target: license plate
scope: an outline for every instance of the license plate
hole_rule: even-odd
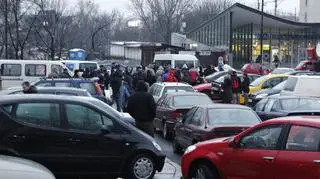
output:
[[[248,99],[248,102],[252,103],[254,101],[252,99]]]

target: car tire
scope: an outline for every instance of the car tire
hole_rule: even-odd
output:
[[[163,131],[162,132],[163,138],[167,139],[167,140],[171,139],[171,136],[169,132],[168,133],[168,128],[166,122],[164,122],[163,127]]]
[[[127,171],[127,177],[131,179],[151,179],[154,177],[156,169],[155,170],[156,166],[154,159],[148,155],[146,154],[139,154],[132,159]]]
[[[172,147],[173,145],[173,152],[177,154],[182,154],[182,148],[178,143],[175,138],[173,141]]]
[[[206,163],[200,163],[193,167],[191,174],[191,178],[202,179],[218,179],[220,178],[215,168],[214,168],[210,165]]]

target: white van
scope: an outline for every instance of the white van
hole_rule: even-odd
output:
[[[47,77],[56,69],[58,73],[63,73],[64,69],[66,69],[66,67],[59,61],[52,61],[30,60],[0,60],[1,77],[2,81],[2,89],[6,89],[12,87],[21,86],[21,84],[25,81],[33,82],[41,78],[42,77]],[[68,75],[71,75],[70,71]]]
[[[306,97],[316,97],[320,98],[320,92],[319,88],[320,80],[320,76],[310,76],[304,75],[302,76],[289,76],[284,88],[281,92],[280,94],[283,95],[292,95]]]
[[[98,69],[99,67],[98,63],[97,62],[89,61],[82,61],[70,60],[66,60],[61,62],[66,65],[65,66],[71,71],[73,77],[74,73],[75,70],[80,70],[84,71],[85,69],[94,70]]]
[[[162,66],[164,67],[168,65],[171,65],[171,68],[173,68],[177,67],[182,68],[185,63],[188,67],[189,68],[192,66],[196,68],[200,67],[199,66],[199,61],[196,56],[187,54],[156,54],[154,58],[154,63],[158,66]]]

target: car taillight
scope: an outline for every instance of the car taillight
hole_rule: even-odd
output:
[[[177,119],[182,116],[182,113],[180,113],[175,111],[171,113],[171,115],[173,119]]]

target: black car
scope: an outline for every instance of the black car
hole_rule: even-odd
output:
[[[97,83],[99,79],[98,78],[88,79],[79,78],[61,79],[58,78],[50,79],[43,78],[31,84],[37,87],[70,87],[75,88],[86,89],[91,95],[91,96],[96,98],[108,104],[112,104],[112,100],[107,98],[103,95],[103,92],[100,87],[98,83]]]
[[[248,104],[246,105],[253,107],[261,100],[269,96],[273,95],[280,94],[280,93],[284,88],[287,80],[284,81],[272,88],[267,89],[263,89],[253,94],[249,94],[248,97]]]
[[[12,95],[2,96],[0,100],[0,137],[1,143],[0,152],[4,154],[17,156],[35,161],[44,165],[55,174],[89,175],[96,174],[102,174],[114,177],[141,178],[152,178],[156,171],[161,171],[164,165],[165,156],[160,147],[151,137],[134,127],[121,120],[122,116],[109,108],[98,107],[95,103],[104,103],[96,99],[85,97],[79,97],[65,98],[65,96],[32,94],[28,95]]]
[[[212,91],[211,95],[213,100],[222,100],[223,91],[222,89],[222,85],[224,81],[225,76],[226,75],[222,76],[216,80],[212,82]],[[248,75],[250,82],[250,83],[256,79],[262,76],[254,74],[248,74]],[[243,75],[241,73],[237,73],[237,76],[241,79],[239,80],[243,81]]]
[[[300,115],[314,115],[319,113],[320,109],[320,99],[316,98],[301,97],[293,96],[282,96],[278,94],[279,95],[274,95],[263,99],[259,102],[257,104],[254,108],[254,109],[261,119],[263,121],[265,121],[274,118],[287,116]]]

